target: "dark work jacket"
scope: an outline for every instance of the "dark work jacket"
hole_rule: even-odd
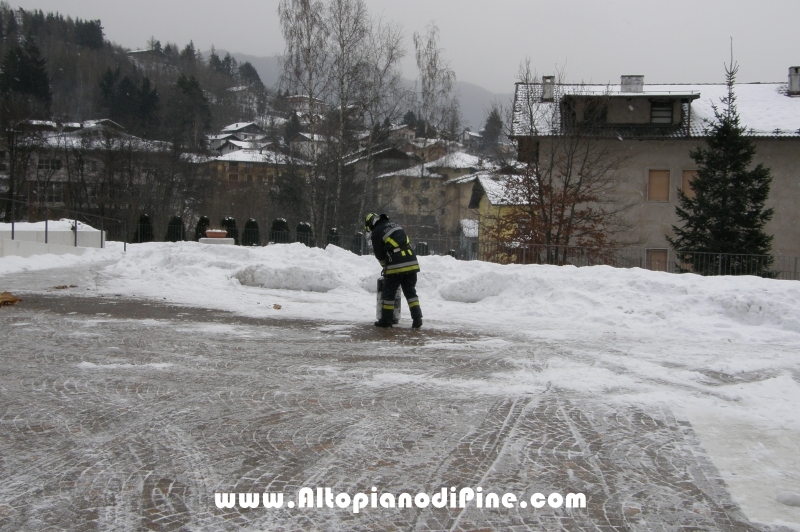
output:
[[[375,255],[385,270],[385,275],[398,274],[421,271],[417,259],[410,245],[410,241],[403,228],[396,223],[389,220],[385,215],[381,215],[380,219],[373,229],[371,239]]]

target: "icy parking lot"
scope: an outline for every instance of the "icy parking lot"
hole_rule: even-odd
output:
[[[459,263],[436,257],[424,262],[420,288],[426,324],[422,330],[376,330],[369,321],[374,297],[368,290],[373,259],[307,251],[330,261],[321,285],[306,286],[314,255],[292,260],[287,251],[235,249],[200,262],[201,247],[189,244],[179,253],[163,245],[134,247],[126,256],[89,256],[82,265],[0,261],[0,289],[21,294],[24,302],[0,309],[0,342],[5,370],[0,375],[0,530],[455,530],[662,529],[755,530],[800,524],[800,509],[777,502],[780,491],[800,491],[798,397],[797,284],[758,280],[729,280],[607,269],[531,268]],[[351,510],[334,508],[217,508],[214,493],[280,492],[293,499],[301,487],[330,487],[334,492],[369,493],[374,485],[380,493],[435,493],[443,487],[469,487],[528,498],[535,493],[585,493],[587,508],[412,508]]]

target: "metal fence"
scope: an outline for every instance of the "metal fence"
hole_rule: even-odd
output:
[[[414,246],[417,255],[448,255],[461,260],[479,260],[507,264],[533,264],[584,267],[588,266],[605,265],[618,268],[637,268],[674,273],[694,273],[706,276],[723,275],[747,275],[786,280],[800,280],[800,257],[779,255],[760,255],[675,251],[664,249],[653,249],[637,247],[611,248],[597,248],[574,246],[529,245],[480,241],[476,239],[428,238],[417,241]],[[370,245],[366,241],[363,253],[371,253]]]
[[[127,222],[115,218],[58,207],[43,207],[33,203],[19,200],[3,199],[0,203],[0,221],[10,224],[10,240],[20,239],[17,233],[17,224],[24,222],[33,223],[44,222],[44,243],[50,243],[51,228],[49,226],[49,221],[65,219],[72,221],[71,229],[74,233],[71,244],[75,247],[79,246],[80,223],[82,223],[100,231],[100,246],[105,247],[106,240],[122,241],[127,250],[128,235]]]
[[[507,264],[533,264],[583,267],[605,265],[617,268],[639,268],[672,273],[694,273],[706,276],[723,275],[752,275],[767,278],[790,280],[800,280],[800,257],[779,255],[758,255],[679,251],[635,247],[613,248],[597,248],[574,246],[554,246],[480,241],[476,238],[435,236],[419,239],[412,244],[418,256],[447,255],[460,260],[477,260]],[[35,222],[48,220],[64,218],[88,224],[101,231],[104,238],[128,242],[127,224],[121,220],[59,208],[37,208],[29,203],[13,200],[18,208],[10,209],[11,200],[0,201],[0,219],[11,219],[11,237],[15,238],[15,223],[19,221]],[[239,243],[245,245],[262,245],[292,243],[301,243],[310,247],[322,247],[336,245],[359,255],[373,254],[369,234],[342,235],[334,232],[314,238],[312,233],[305,231],[259,231],[255,229],[242,229]],[[132,239],[140,241],[156,240],[151,227],[135,224]],[[137,238],[144,231],[149,231],[148,238]],[[73,242],[78,245],[77,231]]]

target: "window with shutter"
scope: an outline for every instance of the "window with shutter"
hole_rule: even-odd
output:
[[[648,186],[647,197],[649,202],[669,202],[670,196],[669,192],[670,178],[670,170],[649,170],[648,181]]]

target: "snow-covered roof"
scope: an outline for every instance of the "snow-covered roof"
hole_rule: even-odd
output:
[[[464,169],[468,169],[472,168],[476,169],[483,168],[485,165],[483,158],[461,151],[449,153],[439,159],[426,163],[426,167],[431,168],[441,168]]]
[[[187,153],[181,153],[180,157],[181,161],[190,163],[201,164],[210,162],[216,159],[214,157],[193,153]]]
[[[694,136],[703,136],[705,130],[714,118],[713,106],[721,107],[721,99],[727,95],[727,84],[682,84],[644,85],[644,92],[622,92],[619,86],[575,84],[559,84],[554,87],[554,102],[541,102],[542,85],[538,83],[530,84],[518,83],[516,87],[512,135],[519,136],[537,135],[544,136],[560,133],[559,98],[568,95],[576,95],[640,97],[659,97],[681,98],[684,102],[684,115],[692,121],[682,124],[682,131],[663,131],[652,136],[685,136],[687,132]],[[743,83],[735,85],[734,92],[741,123],[752,136],[785,137],[800,136],[800,98],[787,97],[787,83]]]
[[[493,168],[488,170],[483,170],[454,179],[449,183],[460,184],[478,181],[491,204],[496,206],[501,205],[512,205],[517,204],[509,195],[506,185],[509,180],[521,179],[520,175],[511,173],[499,172]]]
[[[243,162],[285,165],[292,164],[300,166],[309,164],[305,162],[280,153],[265,149],[256,150],[254,149],[241,149],[243,150],[234,151],[216,158],[215,161],[228,162]]]
[[[227,134],[208,135],[205,137],[209,140],[221,140],[230,139],[241,140],[233,133],[225,133]]]
[[[464,237],[471,238],[478,238],[479,234],[479,221],[471,219],[461,219],[460,222],[461,232]]]
[[[378,178],[405,177],[410,177],[419,178],[423,175],[422,170],[422,165],[417,165],[408,168],[380,175]],[[444,176],[431,170],[426,167],[424,171],[424,178],[443,179]]]
[[[263,129],[259,125],[254,122],[237,122],[227,126],[222,129],[222,133],[229,132],[233,132],[240,131],[249,127],[252,126],[260,130]]]
[[[348,159],[345,165],[351,165],[366,160],[371,157],[373,159],[381,158],[382,155],[392,154],[396,156],[396,158],[408,160],[414,158],[413,156],[395,147],[388,147],[372,151],[366,149],[362,149],[348,155]]]
[[[116,149],[123,146],[137,152],[169,152],[172,148],[171,143],[164,141],[142,139],[126,133],[121,133],[108,137],[92,134],[88,134],[86,129],[76,131],[64,132],[54,132],[47,134],[39,141],[32,142],[41,143],[50,148],[84,150],[82,151]]]
[[[507,180],[512,179],[519,179],[518,175],[504,175],[487,172],[479,172],[476,176],[481,186],[486,194],[487,198],[492,205],[513,205],[515,202],[510,199],[507,192],[506,185]]]

